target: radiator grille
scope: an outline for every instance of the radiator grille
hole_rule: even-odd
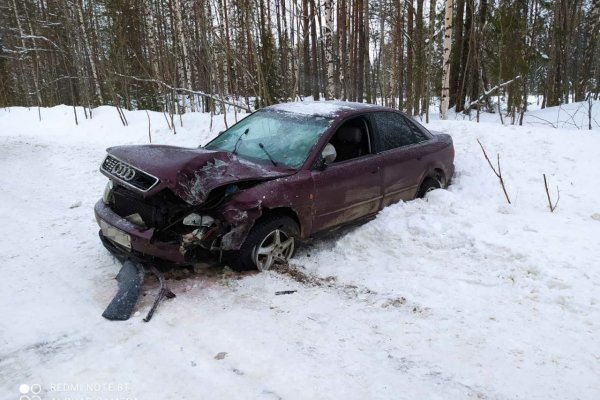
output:
[[[110,175],[124,184],[135,188],[144,192],[148,191],[158,183],[158,179],[128,164],[121,161],[110,155],[107,155],[101,166],[102,170]]]

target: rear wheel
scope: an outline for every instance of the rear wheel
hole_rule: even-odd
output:
[[[291,218],[286,216],[268,216],[258,221],[251,230],[241,248],[237,251],[227,252],[225,261],[231,268],[238,271],[249,270],[256,268],[261,271],[269,270],[276,265],[286,264],[293,255],[296,246],[296,242],[299,232],[298,224]]]
[[[426,194],[434,190],[441,188],[441,184],[440,183],[437,179],[431,178],[426,178],[421,185],[417,194],[418,199],[419,198],[424,198]]]

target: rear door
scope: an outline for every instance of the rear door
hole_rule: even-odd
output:
[[[380,156],[373,153],[372,138],[367,118],[358,117],[346,122],[353,124],[362,124],[363,138],[362,145],[364,149],[348,159],[342,159],[329,165],[325,169],[312,171],[315,188],[313,230],[314,232],[359,219],[376,213],[380,210],[382,197],[381,186],[381,179]],[[332,137],[330,143],[336,143],[335,136],[344,125]],[[340,150],[340,158],[344,158]]]
[[[371,113],[375,150],[381,158],[383,207],[401,200],[410,200],[414,198],[418,190],[419,185],[427,167],[423,156],[426,151],[425,147],[430,137],[402,114],[398,112],[387,111]]]

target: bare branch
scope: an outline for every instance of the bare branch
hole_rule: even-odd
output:
[[[543,174],[544,183],[546,195],[547,195],[548,205],[551,212],[553,213],[557,206],[560,199],[560,192],[558,186],[557,187],[557,198],[555,203],[552,203],[552,201],[549,192],[547,179],[545,174]]]
[[[49,39],[44,36],[32,35],[23,35],[19,37],[22,39],[30,39],[35,40],[37,39],[45,41],[49,43],[55,47],[58,50],[62,52],[64,52],[56,43]]]
[[[163,86],[168,89],[174,91],[178,93],[185,92],[190,94],[194,94],[220,102],[242,109],[248,112],[252,112],[249,106],[245,104],[241,104],[226,100],[217,96],[208,94],[203,92],[191,90],[190,89],[173,87],[162,81],[155,79],[147,79],[130,76],[112,72],[113,75],[121,76],[122,77],[144,82],[153,82]]]
[[[511,202],[505,186],[505,184],[502,176],[500,162],[500,156],[498,152],[497,157],[497,171],[496,169],[491,162],[481,142],[480,142],[478,138],[477,141],[481,148],[485,158],[487,161],[490,167],[499,180],[503,191],[505,196],[508,203],[511,204]]]
[[[546,123],[552,126],[552,127],[556,129],[558,127],[555,124],[545,119],[544,119],[532,114],[530,114],[526,116],[536,118],[538,119],[545,122]],[[531,124],[530,122],[529,124]]]

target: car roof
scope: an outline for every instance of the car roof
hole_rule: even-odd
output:
[[[381,110],[393,111],[392,109],[377,105],[365,103],[338,101],[301,101],[297,102],[292,102],[282,103],[266,107],[262,110],[267,110],[280,111],[306,115],[318,116],[330,118],[335,118],[360,113],[366,111],[383,111]]]

